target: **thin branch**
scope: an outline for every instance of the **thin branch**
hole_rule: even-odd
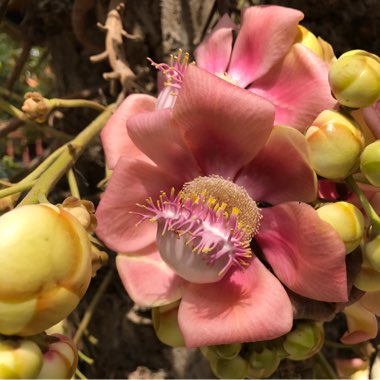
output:
[[[27,39],[26,39],[23,44],[22,51],[17,61],[16,65],[15,65],[11,74],[8,78],[6,82],[5,87],[7,90],[11,91],[12,89],[19,77],[29,57],[31,48],[32,48],[32,44],[31,40]]]

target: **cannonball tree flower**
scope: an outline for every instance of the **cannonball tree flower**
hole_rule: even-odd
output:
[[[332,98],[328,80],[327,64],[319,57],[301,43],[295,43],[300,40],[298,23],[303,17],[302,11],[278,6],[254,6],[243,11],[242,24],[235,43],[232,48],[233,37],[232,32],[238,28],[227,15],[223,16],[210,34],[195,51],[196,64],[201,67],[233,83],[249,90],[271,101],[276,106],[275,123],[290,125],[304,131],[322,110],[333,108],[337,102]],[[180,52],[176,55],[171,56],[169,64],[156,63],[151,60],[152,64],[164,75],[166,83],[157,98],[149,95],[141,94],[133,94],[128,96],[106,125],[101,134],[108,167],[113,170],[120,156],[126,155],[151,162],[134,144],[127,133],[126,124],[128,118],[138,113],[173,107],[185,76],[189,61],[188,54]]]
[[[306,203],[316,198],[316,175],[309,165],[305,137],[296,129],[284,126],[273,127],[274,107],[269,101],[193,66],[189,65],[174,108],[142,113],[129,118],[127,122],[129,137],[150,161],[123,156],[119,159],[97,210],[98,234],[110,248],[121,253],[117,259],[117,269],[126,289],[135,302],[141,305],[155,307],[179,300],[178,321],[186,346],[190,347],[272,339],[288,332],[292,325],[292,306],[283,284],[300,295],[322,301],[347,301],[347,292],[344,244],[329,224],[321,220],[314,209]]]
[[[299,35],[298,23],[305,17],[302,12],[294,9],[278,6],[254,6],[243,10],[241,25],[233,45],[233,31],[238,29],[227,14],[223,16],[212,31],[195,51],[195,58],[198,66],[207,70],[239,86],[270,100],[276,107],[275,124],[284,124],[293,126],[303,132],[320,112],[334,107],[336,103],[332,96],[328,81],[328,66],[322,59],[305,46],[297,42]]]

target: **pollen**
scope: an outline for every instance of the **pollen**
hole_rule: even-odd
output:
[[[255,202],[244,188],[222,177],[216,175],[199,177],[185,184],[182,189],[183,198],[195,197],[199,197],[199,195],[221,208],[223,207],[228,215],[236,217],[239,225],[248,231],[251,236],[253,236],[257,233],[260,226],[260,221],[262,217],[260,210]]]

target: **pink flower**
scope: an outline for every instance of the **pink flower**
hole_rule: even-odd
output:
[[[197,65],[233,83],[249,90],[271,101],[276,108],[275,125],[281,124],[293,126],[303,132],[321,111],[332,108],[336,105],[336,101],[332,98],[328,80],[328,69],[326,63],[309,49],[299,43],[295,43],[298,31],[297,25],[303,18],[303,13],[294,9],[277,6],[254,6],[244,10],[242,14],[242,22],[234,46],[232,32],[238,28],[231,20],[228,15],[223,16],[217,24],[212,32],[195,51]]]
[[[130,118],[124,102],[112,118],[121,124],[127,119],[128,137],[142,154],[132,156],[119,140],[119,158],[97,212],[99,237],[113,250],[118,251],[117,268],[126,290],[135,302],[141,305],[154,307],[180,300],[178,320],[186,345],[192,347],[207,345],[272,339],[288,332],[292,325],[292,307],[283,284],[300,295],[318,300],[331,302],[347,300],[347,292],[344,244],[333,229],[320,219],[312,207],[302,202],[309,202],[316,198],[316,177],[309,164],[304,136],[295,129],[283,126],[273,127],[274,109],[271,103],[256,95],[193,66],[189,66],[173,108],[140,113]],[[102,138],[116,141],[125,137],[117,128]]]

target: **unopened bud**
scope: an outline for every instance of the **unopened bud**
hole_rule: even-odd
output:
[[[378,140],[366,146],[362,153],[360,157],[360,168],[362,172],[366,178],[371,184],[375,186],[380,187],[380,140]]]
[[[265,348],[261,350],[254,350],[250,355],[248,360],[249,364],[248,377],[258,379],[262,378],[266,378],[272,375],[277,369],[282,359],[276,349]]]
[[[350,253],[359,246],[364,233],[364,217],[357,207],[350,203],[341,201],[339,202],[327,204],[318,209],[317,212],[320,218],[330,224],[336,231],[345,244],[346,253]]]
[[[39,123],[43,123],[46,121],[49,114],[51,110],[48,99],[44,98],[40,93],[36,92],[27,92],[24,97],[24,103],[21,109],[24,113],[27,118],[31,120],[35,121]]]
[[[30,340],[22,338],[17,338],[9,339],[2,337],[0,340],[0,379],[23,379],[36,378],[41,370],[43,362],[43,356],[41,350],[37,344]]]
[[[370,365],[369,360],[364,360],[360,358],[353,358],[351,359],[335,359],[335,365],[338,375],[340,379],[369,380]],[[371,378],[376,378],[375,376]]]
[[[380,291],[380,272],[374,269],[368,259],[365,253],[363,260],[360,271],[357,275],[354,280],[354,286],[361,290],[369,292],[376,291]]]
[[[182,334],[179,328],[178,321],[178,313],[179,301],[171,304],[158,307],[152,309],[152,316],[153,326],[155,330],[157,336],[160,341],[170,346],[175,347],[180,347],[185,345]]]
[[[303,26],[302,25],[298,25],[298,31],[295,43],[300,43],[308,48],[321,58],[323,58],[323,50],[316,36],[309,30]]]
[[[380,235],[377,235],[375,238],[365,244],[364,248],[364,252],[365,256],[368,261],[369,265],[375,270],[380,273]]]
[[[48,350],[43,355],[43,360],[42,367],[37,377],[39,379],[71,379],[77,369],[78,357],[77,350],[73,342],[66,336],[58,334],[55,334],[51,336],[56,338],[56,341],[48,345]]]
[[[234,344],[228,344],[213,346],[210,347],[210,349],[214,350],[215,354],[220,358],[222,359],[231,360],[235,358],[240,352],[242,347],[242,343],[238,343]]]
[[[288,354],[289,354],[287,358],[293,360],[303,360],[307,359],[311,357],[321,350],[324,340],[324,333],[323,324],[319,322],[305,322],[298,324],[294,330],[287,334],[283,343],[283,347]]]
[[[340,104],[353,108],[360,108],[369,106],[380,98],[380,63],[379,59],[376,55],[360,50],[354,50],[344,54],[335,62],[330,66],[328,78],[332,92]]]
[[[21,206],[5,214],[0,217],[0,334],[24,336],[38,334],[62,320],[75,308],[87,289],[91,278],[91,248],[87,233],[78,221],[69,213],[64,210],[49,204]]]
[[[311,127],[308,128],[305,135],[310,151],[310,157],[313,168],[320,176],[330,179],[336,179],[345,178],[354,172],[359,167],[359,158],[364,146],[364,137],[357,123],[350,117],[339,112],[330,110],[325,110],[316,118]]]
[[[221,379],[242,379],[246,377],[248,373],[248,368],[249,366],[247,361],[238,355],[233,359],[229,360],[225,359],[217,359],[210,362],[210,366],[214,374]]]

